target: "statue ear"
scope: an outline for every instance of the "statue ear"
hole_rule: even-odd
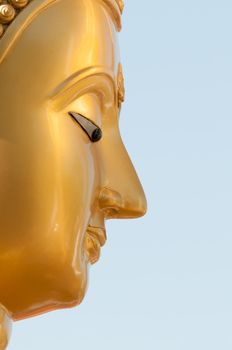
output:
[[[101,140],[102,136],[102,130],[93,122],[87,118],[80,114],[75,112],[69,112],[69,114],[81,127],[88,136],[92,143],[93,142],[97,142]]]

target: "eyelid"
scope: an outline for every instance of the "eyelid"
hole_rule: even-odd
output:
[[[101,140],[102,136],[102,130],[92,121],[79,113],[75,112],[69,112],[68,114],[80,125],[83,130],[88,136],[92,143],[93,142],[97,142]]]

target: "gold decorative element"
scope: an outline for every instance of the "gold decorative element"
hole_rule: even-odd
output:
[[[0,5],[0,23],[3,24],[7,24],[11,22],[14,18],[16,14],[14,7],[9,4],[4,4]]]
[[[124,79],[122,67],[121,62],[118,67],[118,104],[120,108],[121,104],[122,103],[123,103],[125,99],[125,92]]]
[[[124,1],[122,0],[116,0],[117,3],[120,9],[121,13],[123,12],[124,6]]]
[[[1,37],[2,36],[4,32],[4,28],[2,24],[0,24],[0,39]]]
[[[25,7],[28,3],[30,1],[26,0],[10,0],[10,2],[16,9],[20,9]]]
[[[0,0],[0,38],[4,35],[5,31],[21,11],[23,9],[28,5],[30,1],[34,1],[32,0]]]

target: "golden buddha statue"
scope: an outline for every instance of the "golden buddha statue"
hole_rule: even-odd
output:
[[[144,215],[146,208],[146,201],[142,187],[122,142],[118,126],[120,109],[124,98],[123,76],[117,45],[117,32],[121,27],[121,12],[124,4],[120,0],[0,0],[0,201],[0,302],[1,308],[0,349],[5,349],[8,342],[10,320],[19,320],[57,309],[73,307],[82,301],[86,288],[88,266],[99,260],[100,250],[106,241],[105,220],[116,218],[135,218]]]

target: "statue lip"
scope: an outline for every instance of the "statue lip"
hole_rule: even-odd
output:
[[[95,264],[99,259],[100,257],[101,247],[105,244],[106,240],[106,232],[104,228],[100,227],[94,227],[89,225],[86,232],[85,245],[86,253],[87,251],[88,260],[91,264]]]
[[[87,229],[87,234],[88,234],[93,237],[99,241],[101,248],[105,243],[107,238],[106,236],[106,232],[105,228],[100,227],[96,227],[92,226],[89,225]]]

